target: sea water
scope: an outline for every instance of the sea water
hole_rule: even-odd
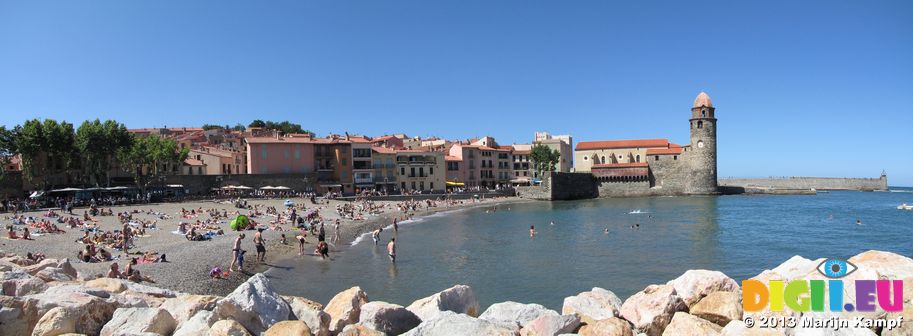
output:
[[[461,210],[442,213],[401,224],[397,236],[397,262],[392,264],[386,254],[386,244],[394,232],[385,229],[377,246],[368,237],[331,255],[333,260],[322,261],[308,255],[267,273],[281,292],[313,299],[325,303],[335,294],[352,286],[360,286],[370,298],[405,305],[456,284],[470,285],[484,308],[492,303],[510,300],[525,303],[538,303],[559,311],[564,298],[595,287],[611,290],[624,299],[651,284],[665,283],[690,269],[719,270],[740,281],[772,268],[795,255],[813,259],[825,257],[845,259],[863,251],[875,249],[913,256],[913,212],[896,209],[900,203],[913,204],[911,189],[894,188],[895,192],[832,192],[809,196],[769,195],[761,196],[659,197],[525,203]],[[530,225],[538,232],[532,239],[529,234]]]

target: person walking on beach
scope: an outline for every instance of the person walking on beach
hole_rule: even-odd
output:
[[[396,249],[395,242],[396,238],[394,237],[395,238],[391,238],[390,242],[387,245],[387,249],[388,255],[391,261],[391,262],[395,263],[396,255]]]
[[[318,231],[318,241],[325,241],[325,231],[324,224],[325,223],[321,222]]]
[[[262,263],[265,259],[265,253],[266,251],[265,246],[265,242],[262,236],[263,228],[259,228],[255,234],[253,240],[256,248],[257,254],[257,261]]]
[[[125,255],[129,255],[128,250],[130,235],[130,229],[129,224],[128,222],[124,222],[122,229],[123,240],[122,245],[123,243],[123,251]]]
[[[235,272],[234,267],[238,261],[241,255],[241,242],[245,237],[244,233],[241,233],[235,240],[232,250],[233,258],[230,265],[229,272]]]

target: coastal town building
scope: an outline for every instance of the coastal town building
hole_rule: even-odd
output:
[[[559,162],[556,164],[555,171],[560,172],[569,172],[574,171],[575,164],[574,160],[573,139],[571,135],[552,135],[547,132],[536,132],[533,145],[541,144],[546,146],[552,150],[558,151],[559,155]]]
[[[512,145],[511,160],[511,184],[520,185],[530,185],[533,178],[538,178],[530,158],[531,150],[531,144],[517,144]]]
[[[317,138],[312,140],[314,147],[314,157],[316,172],[317,187],[316,189],[318,193],[333,192],[343,194],[354,193],[353,185],[352,156],[351,143],[336,136],[331,136],[326,138]]]
[[[351,143],[352,153],[352,163],[353,181],[357,192],[364,190],[371,190],[375,189],[374,170],[372,166],[372,145],[371,140],[363,136],[346,136],[347,140]]]
[[[373,165],[374,171],[373,176],[374,178],[375,190],[384,191],[387,193],[393,193],[400,190],[397,181],[397,167],[395,163],[396,159],[396,150],[391,148],[372,146],[372,153]]]
[[[204,175],[222,175],[245,174],[247,169],[246,160],[246,152],[238,150],[229,150],[206,146],[190,149],[188,153],[188,157],[203,162],[206,167]]]
[[[446,181],[445,179],[446,173],[445,156],[443,152],[439,151],[413,150],[398,150],[396,153],[396,165],[399,170],[398,181],[400,185],[400,190],[406,192],[418,191],[425,192],[441,192],[445,190]]]
[[[612,140],[579,142],[575,150],[576,173],[591,173],[600,196],[631,196],[697,194],[714,194],[718,192],[717,169],[717,140],[715,110],[710,98],[706,93],[702,92],[694,100],[689,121],[690,133],[690,143],[686,146],[671,143],[666,139]]]
[[[246,171],[250,174],[263,174],[298,173],[307,174],[315,171],[315,152],[313,140],[308,137],[281,137],[277,135],[273,137],[246,137],[246,156],[247,166]]]
[[[457,186],[461,183],[465,186],[474,187],[479,186],[481,182],[481,165],[482,159],[480,146],[457,143],[452,145],[448,153],[451,162],[460,162],[452,166],[453,170],[448,170],[448,180],[452,185]]]

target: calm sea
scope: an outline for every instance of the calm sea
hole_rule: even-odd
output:
[[[832,192],[809,196],[762,196],[664,197],[592,200],[563,202],[537,202],[498,207],[497,212],[482,208],[442,213],[400,226],[397,241],[399,258],[394,266],[386,257],[385,246],[393,231],[385,229],[381,244],[375,247],[369,238],[333,255],[333,261],[299,260],[289,268],[271,270],[269,274],[280,291],[326,303],[336,293],[355,285],[362,286],[370,298],[405,305],[455,284],[471,285],[484,308],[492,303],[510,300],[527,303],[539,303],[559,311],[564,298],[597,286],[612,290],[623,299],[651,284],[664,283],[690,269],[717,269],[739,281],[776,266],[792,256],[846,258],[869,249],[883,250],[913,257],[913,212],[895,209],[901,203],[913,204],[913,189],[894,187],[895,192]],[[538,232],[535,238],[529,238],[529,226],[533,224]]]

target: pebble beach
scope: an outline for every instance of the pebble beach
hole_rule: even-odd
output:
[[[293,203],[305,206],[298,213],[316,209],[324,222],[328,243],[334,234],[333,223],[340,218],[339,241],[330,245],[330,260],[324,261],[312,254],[318,238],[309,235],[306,239],[306,254],[299,257],[295,231],[289,231],[290,224],[279,225],[284,231],[268,229],[263,231],[267,250],[265,263],[257,262],[252,230],[245,231],[246,237],[242,242],[242,249],[247,250],[243,272],[234,272],[224,279],[212,279],[208,274],[215,265],[227,270],[231,260],[232,243],[239,233],[230,230],[226,219],[219,225],[226,233],[205,241],[189,241],[182,235],[175,233],[181,221],[192,222],[210,218],[206,212],[194,218],[181,217],[181,209],[195,209],[227,211],[230,219],[236,216],[235,211],[246,214],[246,210],[236,208],[233,203],[225,201],[203,201],[133,205],[110,207],[115,216],[94,216],[98,230],[108,231],[119,230],[122,225],[115,214],[130,211],[135,220],[157,221],[157,228],[136,239],[128,257],[118,250],[111,251],[116,260],[109,262],[82,262],[76,254],[85,246],[77,241],[85,232],[58,224],[66,233],[44,234],[33,234],[34,240],[13,240],[4,236],[0,241],[0,250],[21,255],[28,253],[42,253],[48,258],[60,259],[68,258],[79,273],[87,278],[105,275],[112,262],[117,262],[122,270],[131,257],[141,257],[141,253],[149,251],[166,254],[168,262],[140,264],[134,267],[155,282],[155,286],[189,293],[205,295],[226,295],[254,274],[267,271],[277,262],[287,258],[310,258],[315,262],[333,262],[333,254],[346,249],[357,236],[390,225],[394,218],[403,219],[406,214],[398,209],[395,201],[377,201],[373,203],[382,206],[381,213],[364,215],[364,220],[341,218],[336,211],[336,207],[351,202],[336,200],[319,200],[317,205],[304,198],[292,198]],[[478,206],[491,206],[507,202],[519,202],[518,198],[494,198],[478,201],[466,200],[430,207],[423,206],[407,214],[415,218],[442,211]],[[272,206],[280,210],[284,209],[284,199],[253,199],[248,201],[248,205]],[[84,208],[76,208],[72,215],[56,210],[60,216],[82,218]],[[47,210],[20,213],[43,220]],[[275,220],[275,216],[264,215],[252,218],[259,223]],[[0,214],[4,226],[11,224],[11,213]],[[147,214],[148,210],[169,215],[169,219],[159,219],[157,215]],[[287,238],[287,244],[280,244],[280,236],[283,232]],[[57,218],[45,218],[53,221]]]

